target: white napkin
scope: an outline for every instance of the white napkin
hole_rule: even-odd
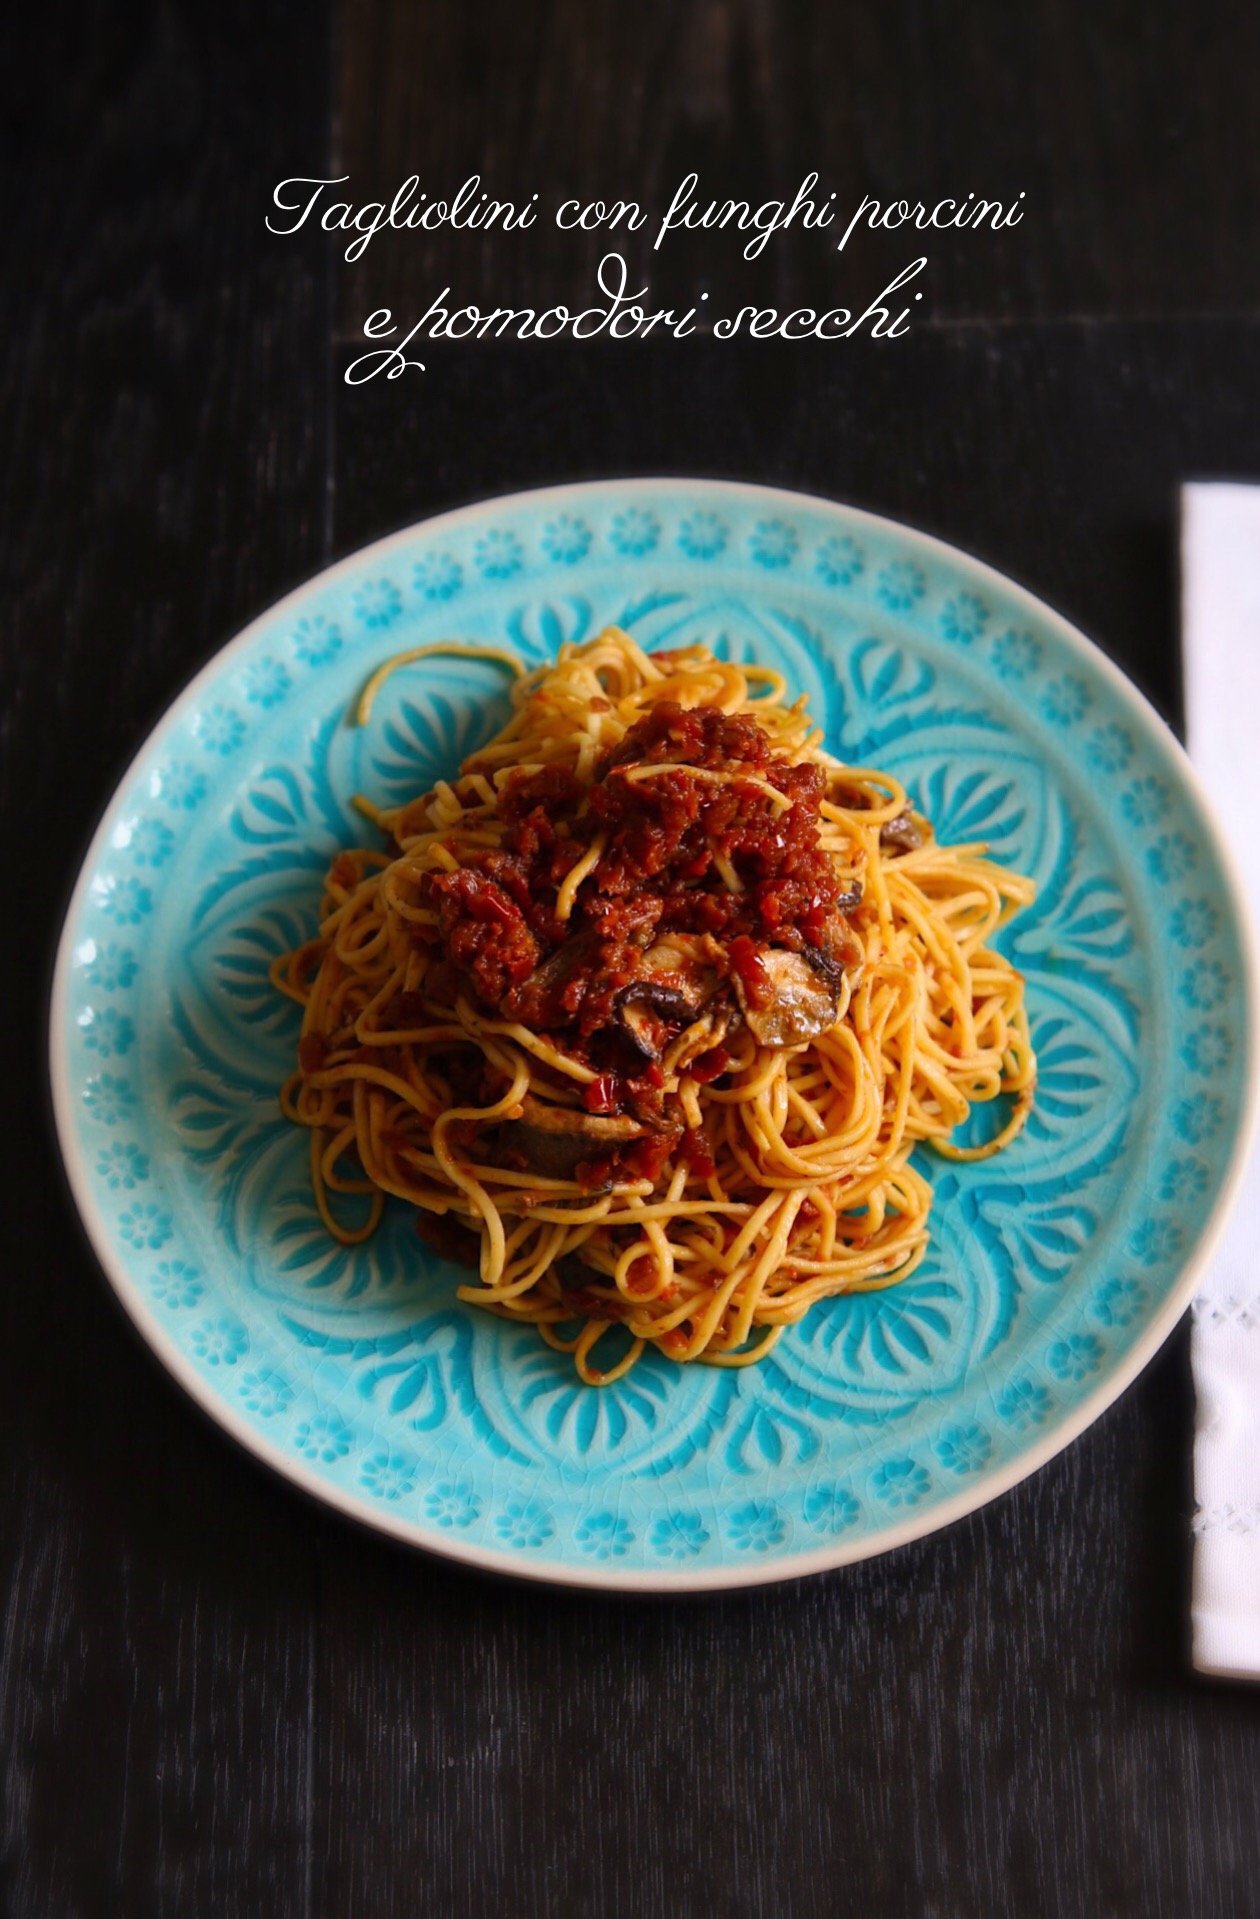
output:
[[[1232,1217],[1193,1307],[1192,1358],[1197,1404],[1195,1455],[1196,1518],[1192,1608],[1194,1665],[1202,1672],[1235,1677],[1260,1678],[1260,1157],[1254,1149]],[[1183,488],[1181,523],[1184,663],[1188,746],[1198,772],[1224,821],[1248,821],[1252,830],[1229,834],[1244,885],[1254,927],[1260,927],[1260,795],[1260,755],[1255,738],[1260,709],[1260,486],[1194,483]]]

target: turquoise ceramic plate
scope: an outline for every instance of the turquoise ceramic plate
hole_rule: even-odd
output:
[[[477,1565],[578,1584],[652,1590],[733,1586],[798,1575],[875,1553],[939,1526],[1012,1485],[1082,1430],[1136,1373],[1178,1319],[1225,1206],[1242,1149],[1253,1048],[1243,935],[1227,866],[1182,752],[1128,682],[1060,617],[974,560],[902,527],[815,499],[749,487],[675,481],[588,485],[501,499],[420,525],[344,561],[263,615],[200,673],[141,750],[98,830],[69,911],[52,1001],[52,1075],[61,1141],[76,1196],[102,1264],[146,1338],[195,1398],[244,1444],[309,1491],[391,1533]],[[370,667],[395,649],[448,635],[512,644],[531,662],[613,620],[650,647],[700,640],[721,653],[773,662],[807,695],[834,752],[897,772],[946,839],[987,838],[999,859],[1036,877],[1040,894],[1006,942],[1026,976],[1041,1077],[1034,1119],[1014,1149],[974,1168],[935,1162],[934,1246],[923,1268],[896,1290],[822,1305],[757,1368],[737,1373],[645,1359],[623,1383],[592,1391],[530,1334],[455,1303],[456,1273],[422,1249],[401,1206],[369,1247],[348,1251],[327,1241],[308,1194],[305,1141],[279,1118],[275,1092],[293,1057],[297,1015],[268,989],[268,961],[312,931],[323,870],[336,849],[363,836],[347,804],[355,790],[393,802],[449,771],[503,716],[502,675],[462,660],[432,660],[390,681],[368,730],[347,727],[347,707]]]

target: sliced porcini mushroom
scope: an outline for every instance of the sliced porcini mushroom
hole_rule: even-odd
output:
[[[737,975],[734,983],[746,1023],[755,1040],[764,1047],[781,1048],[802,1044],[835,1026],[838,1017],[844,972],[837,962],[813,948],[804,954],[772,948],[758,955],[764,980],[764,1004],[753,1004],[743,978]]]
[[[639,1055],[646,1060],[655,1061],[660,1058],[660,1044],[663,1033],[661,1017],[650,1002],[639,996],[632,997],[627,994],[622,996],[617,1005],[617,1015],[621,1028]]]
[[[666,1069],[671,1073],[681,1077],[692,1062],[722,1042],[730,1028],[734,1009],[726,1003],[708,1009],[703,1016],[683,1032],[669,1049],[664,1062]]]
[[[819,974],[838,990],[842,983],[844,975],[844,963],[832,953],[814,945],[805,945],[802,950],[802,956],[812,970]]]
[[[659,1060],[662,1048],[671,1027],[685,1026],[695,1018],[700,1004],[687,992],[661,979],[643,979],[632,983],[618,996],[617,1016],[622,1028],[638,1052],[646,1059]]]
[[[882,850],[902,852],[915,850],[924,844],[926,836],[911,810],[906,810],[882,825],[879,835],[879,843]]]
[[[624,1032],[641,1056],[656,1061],[678,1031],[691,1025],[722,987],[713,941],[706,935],[665,934],[642,955],[642,976],[627,986],[618,997],[617,1017]]]
[[[678,1001],[685,1002],[686,1011],[694,1016],[718,989],[722,979],[717,962],[721,959],[721,950],[710,936],[666,933],[643,954],[643,983],[668,990]]]
[[[504,1003],[504,1009],[510,1017],[538,1028],[550,1027],[566,1018],[566,991],[573,976],[590,962],[597,949],[598,941],[591,933],[581,933],[567,940],[538,965],[529,976],[511,990]]]
[[[578,1164],[610,1152],[629,1141],[643,1137],[645,1129],[629,1115],[594,1116],[576,1108],[553,1106],[528,1095],[523,1102],[521,1118],[504,1126],[503,1143],[519,1151],[532,1171],[548,1178],[571,1179]]]

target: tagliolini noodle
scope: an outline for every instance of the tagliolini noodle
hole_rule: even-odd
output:
[[[389,1195],[416,1206],[424,1235],[473,1268],[460,1298],[533,1327],[594,1385],[621,1376],[650,1344],[674,1360],[748,1365],[822,1299],[892,1285],[915,1270],[928,1244],[932,1186],[910,1157],[921,1142],[957,1159],[993,1154],[1015,1138],[1030,1111],[1035,1075],[1021,976],[990,944],[997,929],[1034,895],[1031,882],[988,860],[984,844],[941,846],[893,777],[831,758],[805,706],[770,668],[721,661],[699,647],[653,656],[613,628],[528,674],[502,649],[425,648],[384,664],[360,703],[363,720],[385,674],[429,651],[483,652],[515,671],[510,722],[446,779],[403,806],[370,813],[389,846],[339,855],[327,877],[317,937],[276,963],[272,977],[305,1011],[296,1072],[283,1089],[284,1111],[308,1131],[315,1197],[330,1234],[349,1244],[368,1237]],[[950,1143],[973,1106],[1007,1103],[983,1146]],[[624,1329],[601,1366],[594,1348],[614,1328]]]

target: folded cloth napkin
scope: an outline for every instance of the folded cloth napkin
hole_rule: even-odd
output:
[[[1192,1359],[1197,1405],[1194,1469],[1197,1510],[1192,1603],[1194,1665],[1205,1673],[1244,1678],[1260,1678],[1260,1155],[1253,1149],[1237,1202],[1193,1308]],[[1260,929],[1260,757],[1255,738],[1260,706],[1260,485],[1191,484],[1182,492],[1182,616],[1188,747],[1201,779],[1225,824],[1247,822],[1247,830],[1229,833],[1254,928]]]

